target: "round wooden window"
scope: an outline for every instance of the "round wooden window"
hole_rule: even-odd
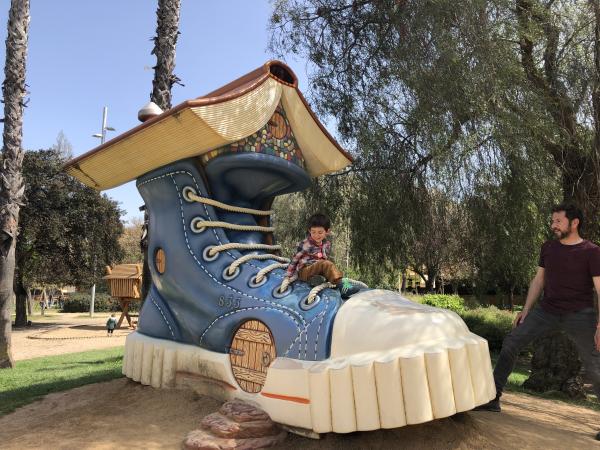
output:
[[[160,248],[156,251],[155,256],[155,262],[156,270],[161,274],[165,273],[166,265],[166,259],[164,249]]]
[[[275,138],[280,139],[284,138],[288,133],[288,129],[284,118],[281,114],[276,112],[274,114],[269,122],[270,128],[271,133]]]
[[[267,369],[276,356],[276,352],[273,337],[268,327],[263,323],[257,320],[250,320],[243,323],[236,332],[233,338],[230,351],[230,360],[234,377],[242,390],[251,393],[256,393],[261,391],[266,379]]]

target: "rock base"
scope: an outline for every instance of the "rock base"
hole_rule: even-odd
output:
[[[264,411],[240,400],[233,400],[224,404],[217,413],[210,414],[202,419],[199,429],[191,431],[186,437],[182,447],[187,450],[196,450],[257,449],[271,447],[285,440],[287,433],[274,423]]]

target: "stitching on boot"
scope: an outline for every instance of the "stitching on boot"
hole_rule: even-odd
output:
[[[241,312],[253,310],[269,310],[276,311],[282,313],[290,318],[294,322],[297,329],[302,334],[301,328],[297,325],[297,321],[290,315],[284,311],[278,310],[274,308],[260,306],[258,307],[252,307],[244,308],[229,312],[218,317],[208,326],[201,336],[199,342],[202,342],[204,336],[215,323],[221,319]]]
[[[185,225],[185,221],[182,197],[177,182],[171,177],[178,195],[182,220],[184,234],[186,245],[191,255],[196,262],[202,269],[214,282],[223,287],[241,295],[261,302],[275,306],[271,310],[283,312],[283,309],[287,310],[295,316],[300,319],[301,323],[305,326],[306,322],[302,316],[298,314],[293,310],[285,306],[268,300],[253,296],[241,291],[237,290],[226,284],[222,283],[214,277],[198,259],[191,247]],[[295,323],[299,320],[294,319]]]
[[[328,297],[326,300],[326,307],[321,318],[317,331],[315,342],[314,351],[314,360],[317,360],[317,350],[320,332],[321,327],[326,314],[329,310],[330,304],[329,298]]]
[[[321,312],[317,315],[307,324],[303,330],[298,327],[299,332],[295,339],[290,345],[286,351],[283,356],[287,356],[299,339],[301,340],[303,333],[308,341],[308,329],[312,323],[320,317],[321,317],[321,324],[327,312],[329,307],[329,302],[326,302],[327,306],[325,310]],[[299,358],[300,355],[302,343],[300,341],[299,348]],[[317,341],[318,343],[318,338],[319,332],[317,332]],[[315,349],[317,346],[317,342],[315,344]],[[320,325],[319,328],[320,330]],[[316,351],[315,354],[316,356]]]
[[[202,192],[195,178],[192,173],[188,171],[183,170],[181,171],[175,171],[167,173],[163,175],[146,180],[142,182],[137,185],[139,187],[145,184],[162,179],[162,178],[171,177],[172,181],[176,184],[173,175],[183,174],[188,176],[192,179],[198,193]],[[271,274],[280,279],[284,280],[284,275],[283,271],[272,271]],[[217,241],[221,246],[222,242],[218,235],[216,229],[211,229]],[[205,204],[201,204],[208,218],[212,220],[213,219],[208,210]],[[238,258],[227,250],[224,252],[235,260]],[[256,266],[250,262],[248,262],[249,265],[259,270],[263,268]],[[185,229],[185,223],[184,226]]]
[[[167,319],[159,305],[157,304],[152,295],[151,293],[149,296],[149,297],[152,302],[156,307],[159,311],[165,322],[166,323],[173,338],[175,338],[173,331]]]

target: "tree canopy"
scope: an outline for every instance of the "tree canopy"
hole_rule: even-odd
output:
[[[25,203],[21,210],[20,232],[16,250],[17,272],[15,283],[18,304],[24,305],[24,295],[28,287],[54,285],[74,285],[80,287],[89,287],[103,276],[105,266],[121,260],[123,253],[118,241],[124,229],[120,219],[122,213],[116,202],[77,181],[62,171],[63,160],[60,149],[26,151],[23,166],[23,174],[25,181]]]
[[[526,283],[536,264],[539,245],[546,236],[550,205],[564,199],[577,201],[590,219],[600,213],[599,189],[600,183],[600,44],[599,2],[522,0],[281,0],[276,2],[271,24],[273,32],[271,49],[282,58],[291,52],[308,60],[310,87],[309,98],[316,110],[336,124],[339,139],[357,158],[352,169],[316,183],[322,201],[328,205],[326,184],[347,184],[346,217],[352,228],[352,255],[356,264],[381,272],[386,265],[402,269],[405,265],[428,272],[429,277],[459,266],[489,288],[511,290]],[[600,239],[599,223],[595,220],[586,237]]]

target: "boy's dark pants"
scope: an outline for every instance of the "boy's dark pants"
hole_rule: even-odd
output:
[[[538,306],[530,312],[522,323],[511,331],[504,339],[501,351],[494,370],[494,378],[498,397],[501,395],[508,378],[514,367],[516,359],[521,349],[537,338],[548,332],[562,329],[575,344],[588,376],[592,382],[596,394],[600,400],[600,353],[595,350],[594,338],[597,324],[597,312],[592,308],[587,308],[579,311],[561,315],[555,315]]]
[[[302,281],[308,281],[312,276],[317,275],[321,275],[325,277],[330,283],[337,283],[343,276],[342,272],[340,272],[332,261],[328,260],[319,260],[314,263],[304,267],[300,270],[298,274],[298,278]]]

